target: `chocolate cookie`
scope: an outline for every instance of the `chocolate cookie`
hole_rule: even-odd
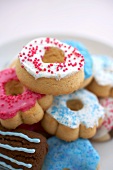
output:
[[[40,134],[33,132],[21,129],[17,129],[12,131],[9,131],[4,128],[0,126],[0,165],[8,169],[8,168],[12,170],[18,169],[21,170],[21,169],[28,170],[41,170],[44,158],[48,150],[48,145],[47,145],[45,137],[44,137]]]

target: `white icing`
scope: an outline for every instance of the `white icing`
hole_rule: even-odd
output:
[[[13,147],[9,145],[5,144],[1,144],[0,142],[0,147],[6,149],[13,151],[20,151],[28,153],[34,153],[35,151],[35,149],[29,149],[21,147]]]
[[[106,86],[104,85],[109,85],[113,87],[113,58],[105,56],[98,56],[94,55],[92,56],[93,62],[93,71],[94,77],[96,81],[99,85]]]
[[[19,161],[18,161],[15,159],[9,157],[5,155],[0,153],[0,157],[1,157],[10,161],[19,165],[26,166],[24,167],[31,168],[32,166],[32,164],[27,164],[23,162]]]
[[[84,59],[82,55],[75,48],[68,45],[57,40],[58,39],[49,38],[49,41],[48,38],[39,38],[34,40],[33,40],[26,45],[19,54],[19,59],[22,66],[24,66],[24,67],[30,75],[32,75],[35,79],[43,77],[50,78],[55,78],[56,80],[60,80],[60,79],[75,73],[79,71],[81,69],[83,69],[84,63]],[[50,66],[50,63],[44,63],[42,60],[43,55],[44,57],[45,51],[45,47],[56,47],[60,49],[64,52],[65,60],[65,62],[63,63],[52,63],[53,65],[54,66]],[[38,59],[37,65],[38,64],[40,63],[40,66],[41,70],[40,70],[34,66],[33,61],[34,63],[35,59]],[[38,46],[38,50],[34,50],[36,53],[33,52],[33,55],[30,57],[27,55],[31,54],[32,48],[36,49],[36,46]],[[28,59],[32,59],[32,61],[28,61]],[[58,68],[59,64],[60,64],[59,71]],[[28,54],[29,50],[31,52]],[[76,55],[79,54],[79,57]],[[76,63],[76,66],[73,65]],[[50,72],[48,71],[49,69],[50,71]],[[38,73],[35,72],[39,71],[38,72]],[[69,58],[69,54],[70,56]],[[33,46],[30,46],[31,45]]]
[[[99,118],[103,118],[104,116],[104,108],[100,105],[96,96],[92,93],[84,89],[82,89],[80,90],[68,95],[64,95],[55,97],[52,105],[47,111],[47,113],[55,119],[61,124],[62,124],[71,128],[76,128],[81,124],[85,125],[87,128],[91,128],[95,126],[96,124],[98,127],[98,122]],[[72,110],[67,107],[66,102],[69,100],[73,100],[71,99],[76,99],[80,100],[83,104],[83,108],[81,110],[75,111]]]

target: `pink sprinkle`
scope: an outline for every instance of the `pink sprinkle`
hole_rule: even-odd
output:
[[[79,60],[82,62],[85,60],[83,59]]]
[[[57,71],[59,71],[58,67],[56,70]]]
[[[48,43],[50,42],[50,38],[47,37],[45,41]]]
[[[36,50],[38,50],[38,46],[36,46]]]
[[[50,64],[50,66],[53,66],[53,64]]]
[[[42,39],[40,43],[41,43],[42,45],[43,41]]]
[[[66,58],[65,56],[64,61],[66,61],[67,57]]]
[[[19,57],[22,57],[22,54],[20,54]]]

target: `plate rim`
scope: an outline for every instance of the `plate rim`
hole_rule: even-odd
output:
[[[111,43],[107,41],[108,42],[103,41],[103,40],[96,37],[95,38],[91,36],[82,35],[70,34],[66,33],[68,34],[64,33],[66,34],[58,33],[43,33],[39,34],[34,34],[18,37],[20,38],[15,38],[7,41],[0,44],[0,48],[2,48],[2,46],[8,45],[10,43],[19,42],[25,39],[32,39],[30,40],[40,37],[72,37],[72,39],[76,39],[75,38],[79,39],[83,39],[89,41],[91,41],[95,43],[100,43],[102,45],[108,46],[112,48],[113,48],[113,44],[111,44]]]

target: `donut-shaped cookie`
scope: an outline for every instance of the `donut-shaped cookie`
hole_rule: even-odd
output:
[[[105,97],[112,96],[113,98],[113,58],[106,56],[96,55],[98,56],[94,55],[92,56],[93,60],[93,66],[94,78],[92,82],[88,85],[87,89],[94,93],[99,97]]]
[[[27,124],[31,124],[36,123],[42,119],[43,117],[44,112],[43,109],[45,110],[46,109],[51,105],[52,101],[52,96],[47,96],[36,93],[24,88],[22,84],[18,81],[18,79],[16,75],[15,69],[11,68],[9,69],[7,69],[0,72],[0,121],[3,126],[7,128],[12,129],[16,128],[18,126],[23,123]]]
[[[81,88],[85,87],[86,86],[92,81],[93,75],[93,62],[92,58],[90,54],[86,48],[82,43],[72,40],[66,40],[62,42],[69,44],[68,45],[74,46],[72,47],[79,49],[77,50],[81,52],[80,53],[84,56],[85,61],[84,68],[84,74],[85,78],[84,76],[85,79],[81,86]]]
[[[66,141],[72,141],[80,137],[85,138],[90,138],[94,136],[96,132],[97,127],[101,125],[104,115],[104,109],[99,103],[97,97],[93,94],[87,91],[87,90],[82,89],[72,94],[60,96],[55,97],[51,106],[46,112],[42,120],[42,125],[45,130],[49,133],[55,135],[59,138]]]
[[[100,104],[105,108],[105,117],[101,127],[99,128],[96,134],[93,138],[93,140],[98,141],[96,142],[101,142],[109,140],[113,137],[113,98],[104,98],[102,99],[103,98],[99,99]]]
[[[78,89],[83,81],[84,79],[84,73],[83,69],[84,65],[84,58],[79,52],[76,48],[73,47],[61,42],[54,38],[39,38],[33,40],[26,45],[19,54],[18,58],[19,58],[16,65],[16,72],[19,79],[23,84],[31,90],[42,94],[50,94],[54,95],[67,94],[72,92]]]
[[[42,169],[43,170],[99,170],[99,166],[100,158],[97,152],[93,147],[89,141],[85,139],[79,139],[73,142],[68,143],[59,139],[55,137],[51,137],[53,138],[48,139],[49,151],[46,156],[44,162]]]

